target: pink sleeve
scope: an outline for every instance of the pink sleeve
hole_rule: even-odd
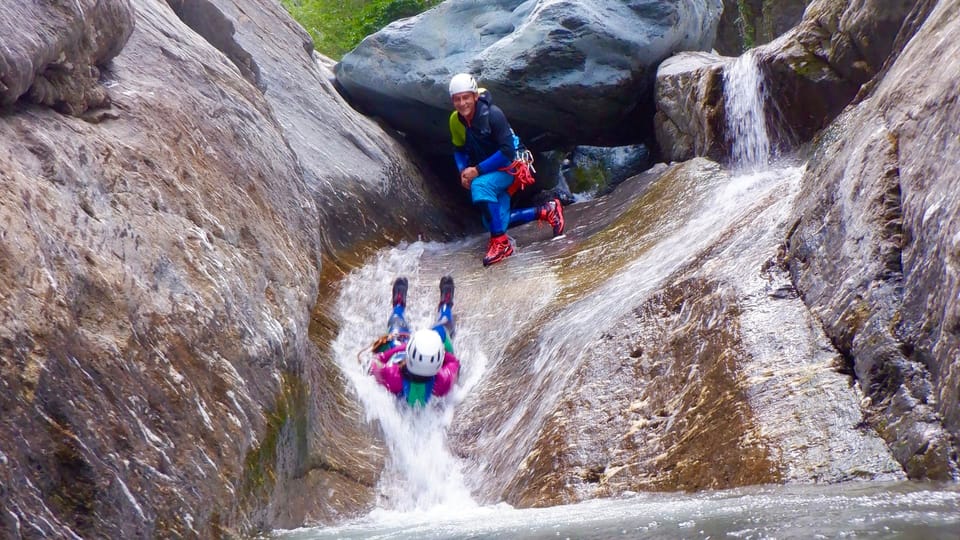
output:
[[[399,365],[395,364],[383,364],[379,362],[374,362],[371,366],[371,372],[379,383],[393,393],[398,394],[402,392],[403,382]]]
[[[443,364],[435,377],[432,393],[437,396],[443,396],[447,394],[457,382],[460,364],[457,358],[452,353],[445,353]]]
[[[401,372],[401,368],[399,364],[388,363],[394,354],[405,349],[405,346],[398,346],[377,355],[376,359],[371,364],[370,371],[378,382],[392,393],[397,394],[401,393],[403,388],[403,381]]]

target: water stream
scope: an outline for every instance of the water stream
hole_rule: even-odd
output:
[[[592,339],[658,287],[693,254],[738,230],[739,236],[704,266],[723,266],[736,287],[757,291],[745,317],[747,342],[756,361],[745,367],[752,399],[768,437],[782,440],[790,480],[834,478],[865,462],[878,461],[873,470],[891,469],[890,478],[903,478],[876,436],[855,430],[856,414],[837,414],[835,409],[858,411],[856,399],[845,378],[826,368],[825,353],[804,336],[813,331],[799,300],[770,312],[771,300],[755,270],[770,251],[768,243],[779,234],[777,225],[797,188],[801,169],[787,168],[736,176],[694,180],[674,193],[685,203],[644,235],[610,235],[618,241],[594,246],[588,257],[594,262],[653,242],[603,280],[581,289],[582,297],[570,297],[562,273],[579,264],[558,256],[570,241],[529,233],[515,259],[487,270],[477,264],[483,237],[447,244],[418,242],[387,249],[345,279],[337,304],[342,327],[333,347],[371,422],[380,425],[390,454],[377,490],[376,509],[365,517],[334,527],[275,532],[280,538],[679,538],[797,538],[866,536],[872,538],[955,538],[960,528],[960,495],[956,488],[893,482],[774,486],[691,494],[640,494],[543,509],[515,509],[489,495],[499,493],[506,480],[496,471],[515,468],[536,437],[536,431],[562,391],[566,369],[545,369],[551,363],[566,365],[589,360],[575,346]],[[433,323],[441,275],[455,275],[456,352],[463,361],[460,386],[447,398],[416,412],[402,406],[360,369],[356,353],[383,332],[390,309],[390,285],[397,275],[410,279],[407,316],[414,329]],[[478,453],[469,461],[458,456],[447,435],[453,421],[479,393],[495,391],[486,386],[496,367],[507,360],[507,346],[532,324],[536,327],[537,352],[531,361],[533,389],[522,407],[507,408],[504,416],[486,410],[483,428],[477,435]],[[791,366],[778,366],[786,354]],[[806,418],[794,418],[797,411],[806,411]]]
[[[408,513],[378,511],[362,519],[336,527],[281,532],[277,537],[288,540],[355,539],[555,539],[606,540],[614,538],[672,539],[791,539],[842,538],[955,540],[960,530],[960,493],[956,486],[932,487],[909,483],[760,487],[689,494],[640,494],[614,499],[594,500],[575,505],[520,510],[504,505],[471,508],[456,512],[443,511]]]
[[[752,51],[747,51],[725,69],[724,94],[728,133],[731,140],[731,161],[735,166],[748,170],[754,170],[766,167],[771,158],[771,147],[764,110],[766,91],[759,67]]]
[[[459,384],[445,400],[432,400],[425,409],[415,410],[398,404],[397,400],[362,370],[358,355],[364,347],[386,331],[386,323],[391,312],[390,291],[394,279],[399,276],[408,277],[409,285],[406,318],[412,329],[427,327],[433,323],[439,295],[438,281],[448,267],[445,263],[461,244],[444,245],[418,242],[403,245],[383,252],[373,261],[346,278],[337,306],[341,317],[341,331],[332,346],[344,372],[354,385],[369,420],[378,422],[388,447],[388,463],[380,481],[378,507],[399,511],[413,511],[450,505],[461,508],[474,506],[469,491],[463,482],[458,463],[449,450],[445,435],[457,405],[474,385],[484,368],[484,352],[473,329],[461,319],[462,295],[455,295],[454,316],[459,328],[454,338],[456,354],[471,361],[464,363]]]

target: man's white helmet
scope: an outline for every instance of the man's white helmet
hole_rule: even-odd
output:
[[[478,93],[478,86],[477,82],[473,76],[467,73],[459,73],[450,80],[449,87],[449,93],[451,97],[456,94],[464,92],[469,92]]]
[[[407,354],[406,365],[409,372],[417,376],[428,377],[434,376],[440,370],[445,352],[443,343],[439,334],[433,330],[418,330],[411,337],[406,349]]]

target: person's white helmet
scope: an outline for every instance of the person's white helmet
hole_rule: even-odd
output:
[[[458,93],[467,92],[478,93],[478,85],[476,79],[468,73],[458,73],[450,80],[449,87],[449,93],[451,97]]]
[[[430,377],[436,375],[442,364],[445,351],[440,335],[435,330],[419,330],[412,335],[406,349],[407,354],[406,365],[409,372],[417,376]]]

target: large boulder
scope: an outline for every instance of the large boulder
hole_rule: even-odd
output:
[[[505,111],[515,128],[534,149],[546,149],[564,144],[622,145],[649,139],[654,69],[661,60],[681,50],[707,50],[712,46],[721,9],[721,0],[669,0],[646,2],[604,0],[588,3],[570,1],[514,0],[449,0],[418,16],[396,22],[364,40],[336,66],[337,81],[353,104],[415,138],[428,150],[447,151],[449,138],[447,120],[451,108],[446,86],[452,73],[471,71]]]
[[[719,161],[729,154],[729,146],[725,144],[726,122],[723,72],[734,59],[703,52],[684,52],[668,58],[658,68],[655,90],[656,108],[654,123],[656,138],[664,161],[680,161],[696,156],[705,156]]]
[[[960,342],[960,280],[957,275],[957,242],[960,237],[960,187],[955,180],[960,160],[960,94],[955,75],[960,69],[960,44],[944,37],[960,33],[960,0],[942,0],[868,98],[846,112],[821,136],[804,181],[797,224],[788,239],[791,273],[806,302],[819,317],[832,341],[848,358],[871,405],[873,422],[911,478],[956,479],[956,442],[960,437],[960,370],[956,369]]]
[[[29,1],[6,3],[0,22],[0,56],[0,105],[7,106],[24,96],[31,102],[52,106],[68,114],[81,114],[88,109],[107,105],[109,99],[105,90],[98,82],[101,68],[117,55],[132,33],[134,25],[134,10],[128,0],[82,0],[52,3]]]

